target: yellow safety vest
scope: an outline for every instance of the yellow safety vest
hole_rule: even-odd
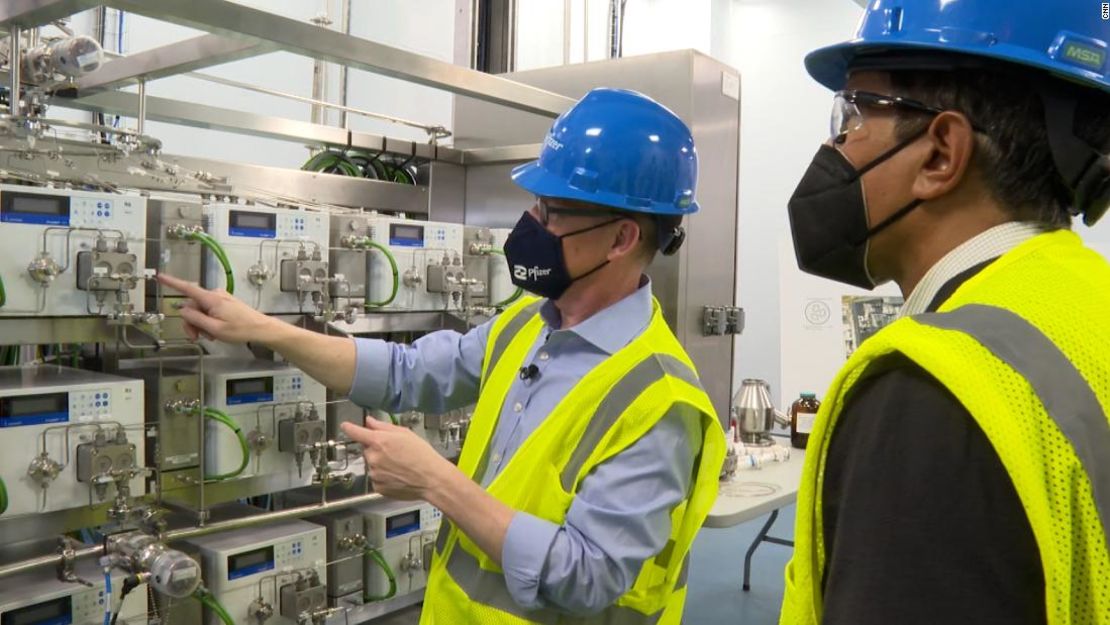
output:
[[[1031,526],[1043,564],[1048,622],[1052,625],[1110,624],[1110,419],[1110,265],[1069,230],[1037,236],[1012,250],[961,286],[937,312],[899,320],[865,342],[844,367],[830,389],[810,438],[797,506],[795,554],[787,569],[786,593],[781,621],[782,625],[815,625],[822,620],[822,582],[826,560],[822,529],[822,486],[830,440],[847,396],[872,362],[894,352],[902,353],[931,374],[957,398],[984,431],[1011,478]]]
[[[452,524],[445,522],[437,540],[420,623],[424,625],[559,623],[624,625],[650,624],[679,625],[684,604],[686,567],[691,543],[716,499],[719,474],[726,451],[725,437],[708,396],[699,383],[694,366],[666,324],[656,300],[650,324],[641,335],[586,374],[522,444],[499,475],[489,485],[488,492],[509,507],[561,525],[583,479],[600,464],[629,447],[672,410],[688,410],[699,415],[704,437],[690,494],[671,513],[671,538],[661,552],[645,562],[629,591],[595,617],[570,617],[551,610],[524,610],[511,599],[501,568]],[[473,479],[481,479],[488,462],[490,442],[508,392],[544,324],[539,315],[540,300],[530,299],[517,303],[493,322],[483,364],[481,392],[460,458],[459,468]]]

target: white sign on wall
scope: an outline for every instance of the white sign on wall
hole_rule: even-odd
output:
[[[871,292],[805,274],[798,269],[791,238],[788,233],[780,240],[779,251],[780,259],[781,389],[772,389],[779,408],[785,410],[802,392],[813,392],[823,401],[826,391],[850,352],[869,336],[894,319],[903,300],[896,284],[887,284]]]

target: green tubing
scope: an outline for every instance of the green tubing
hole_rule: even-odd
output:
[[[231,264],[226,252],[218,242],[205,232],[193,232],[188,235],[189,240],[194,240],[199,242],[206,248],[211,251],[223,268],[226,279],[226,290],[229,294],[233,294],[235,289],[234,277]]]
[[[5,484],[2,478],[0,478],[0,516],[7,510],[8,506],[8,495]]]
[[[363,245],[381,251],[386,257],[391,267],[393,282],[392,290],[389,297],[385,300],[377,302],[366,302],[365,308],[373,308],[387,306],[393,302],[398,292],[400,282],[398,266],[395,258],[388,248],[374,241],[365,240]]]
[[[372,602],[388,600],[394,597],[397,591],[397,582],[394,573],[388,563],[377,549],[373,548],[366,548],[365,553],[370,556],[386,575],[389,582],[389,590],[387,594],[383,596],[372,596],[364,591],[363,598],[364,602]]]
[[[6,303],[6,292],[2,278],[0,276],[0,307],[3,307]]]
[[[242,453],[242,460],[240,466],[235,470],[228,473],[209,476],[205,476],[205,480],[217,481],[221,481],[237,477],[245,471],[249,463],[250,457],[250,450],[248,442],[241,429],[229,416],[222,412],[211,408],[206,407],[203,411],[205,417],[211,419],[220,423],[232,430],[238,439]]]
[[[328,151],[323,151],[311,157],[302,167],[302,170],[337,174],[346,176],[357,177],[362,177],[362,172],[356,164],[344,154],[338,152]]]
[[[220,620],[225,625],[236,625],[230,615],[214,595],[213,595],[206,589],[201,587],[194,593],[194,597],[203,605],[211,610]]]
[[[518,287],[514,293],[504,300],[493,304],[492,306],[499,309],[507,306],[518,300],[524,294],[524,290],[522,288]],[[503,250],[497,249],[491,249],[489,253],[504,257],[504,253]]]

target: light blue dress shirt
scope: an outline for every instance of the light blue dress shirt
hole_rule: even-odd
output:
[[[583,480],[562,526],[520,511],[514,516],[505,539],[502,562],[509,593],[525,609],[550,608],[577,615],[596,613],[610,605],[630,588],[643,562],[663,549],[671,533],[670,513],[689,493],[694,462],[701,445],[699,416],[689,411],[672,411],[641,439],[597,468]],[[491,443],[489,466],[480,483],[488,487],[523,442],[586,373],[636,338],[648,326],[653,311],[650,283],[645,277],[639,290],[572,328],[562,330],[559,310],[548,300],[539,310],[545,325],[523,364],[535,364],[539,373],[528,380],[515,379],[506,398]],[[395,412],[417,410],[434,414],[474,404],[478,398],[481,370],[492,320],[464,334],[444,330],[421,337],[410,346],[369,339],[356,339],[357,363],[350,399],[361,406]]]

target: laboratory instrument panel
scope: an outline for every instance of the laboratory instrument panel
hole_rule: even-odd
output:
[[[0,264],[0,278],[4,282],[0,301],[0,317],[126,315],[143,312],[145,281],[151,275],[146,269],[146,200],[140,196],[0,184]]]
[[[275,625],[298,625],[304,622],[313,622],[313,616],[327,612],[326,532],[324,527],[304,521],[292,520],[226,532],[183,542],[199,551],[207,588],[229,614],[235,623],[256,623],[261,621]],[[209,612],[204,621],[211,625],[222,625],[216,614]]]
[[[326,442],[326,390],[324,386],[295,368],[271,361],[212,358],[204,362],[205,405],[227,415],[236,428],[221,426],[206,428],[205,475],[239,477],[270,475],[277,478],[275,491],[311,484],[314,468],[324,455],[321,445]],[[244,468],[240,437],[245,437],[250,458]]]
[[[435,541],[443,514],[436,508],[425,502],[402,502],[382,500],[357,508],[364,516],[367,545],[380,553],[396,581],[398,594],[406,594],[420,591],[425,587],[433,553]],[[386,568],[372,558],[365,558],[364,591],[367,595],[380,597],[389,593],[390,583]]]
[[[372,215],[366,218],[368,240],[380,246],[367,253],[367,298],[369,305],[381,310],[428,311],[459,310],[464,307],[464,289],[481,289],[484,293],[485,281],[468,277],[463,266],[463,226],[459,224],[415,220],[381,215]]]
[[[230,264],[235,286],[234,295],[258,310],[268,313],[299,313],[314,312],[314,303],[329,296],[329,219],[327,213],[297,209],[226,203],[209,203],[202,208],[206,233],[223,249]],[[205,254],[204,285],[210,288],[227,288],[226,269],[213,254]]]
[[[43,569],[14,575],[0,584],[0,622],[4,625],[83,625],[103,623],[106,610],[119,613],[119,620],[130,625],[146,625],[148,621],[148,592],[145,584],[137,587],[121,602],[124,573],[114,570],[111,575],[111,590],[107,592],[103,572],[93,561],[79,563],[75,569],[76,579],[70,582],[58,580],[54,570]]]
[[[0,457],[0,477],[6,487],[8,504],[3,516],[28,515],[104,503],[120,496],[130,497],[144,494],[143,384],[140,380],[52,365],[0,368],[0,433],[5,447]]]

